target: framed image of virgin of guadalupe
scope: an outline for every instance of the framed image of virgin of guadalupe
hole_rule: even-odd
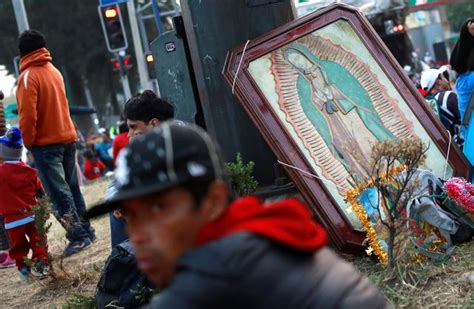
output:
[[[333,243],[338,248],[350,251],[362,249],[365,236],[361,228],[361,223],[349,204],[344,199],[346,192],[352,188],[354,178],[367,176],[372,146],[377,141],[418,137],[428,146],[427,159],[422,168],[429,170],[439,177],[468,176],[468,164],[440,122],[435,117],[364,16],[357,9],[336,3],[296,20],[230,51],[224,69],[225,77],[244,108],[257,126],[306,201],[313,209],[316,219],[324,225]]]

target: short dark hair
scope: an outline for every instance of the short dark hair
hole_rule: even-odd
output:
[[[93,151],[89,149],[88,149],[84,151],[83,155],[86,159],[91,160],[95,158],[95,155]]]
[[[44,36],[41,32],[34,30],[25,30],[19,37],[18,46],[20,53],[20,57],[24,56],[41,48],[46,47],[46,40]]]
[[[126,133],[129,131],[128,125],[127,125],[126,121],[120,121],[118,124],[118,128],[119,134]]]
[[[136,95],[131,98],[126,102],[124,110],[124,115],[125,119],[137,121],[142,121],[146,123],[150,122],[154,118],[158,119],[160,122],[172,119],[174,118],[174,108],[172,104],[167,101],[156,96],[154,92],[150,90],[147,90],[142,93]]]

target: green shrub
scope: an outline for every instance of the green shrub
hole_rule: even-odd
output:
[[[51,207],[51,201],[47,198],[41,198],[38,202],[37,207],[36,205],[33,209],[35,217],[36,229],[37,227],[38,234],[46,240],[47,235],[51,228],[52,224],[51,222],[48,222],[49,217],[52,212]]]
[[[240,153],[237,153],[236,160],[235,162],[230,162],[225,164],[227,170],[231,178],[231,182],[232,188],[235,194],[239,196],[243,196],[247,195],[252,194],[257,190],[258,182],[254,178],[252,174],[254,166],[255,165],[253,161],[250,161],[246,164],[243,163],[242,158]]]

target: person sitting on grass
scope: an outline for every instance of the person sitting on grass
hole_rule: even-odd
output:
[[[9,253],[10,257],[15,260],[22,281],[26,281],[30,275],[32,270],[30,266],[25,263],[25,259],[28,255],[30,250],[32,250],[33,274],[39,276],[45,276],[49,273],[46,235],[40,235],[37,230],[33,208],[38,204],[38,198],[44,196],[43,188],[37,174],[37,171],[21,161],[23,146],[21,131],[17,128],[13,128],[0,138],[0,215],[5,217],[5,228],[7,232],[11,243]]]
[[[89,149],[84,152],[85,163],[84,166],[84,176],[85,176],[87,180],[91,181],[102,177],[104,174],[106,167],[102,161],[95,156],[93,152]]]

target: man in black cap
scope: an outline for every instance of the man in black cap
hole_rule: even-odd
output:
[[[128,141],[132,141],[133,139],[150,131],[162,122],[173,119],[174,115],[174,108],[172,104],[160,98],[152,90],[147,90],[134,96],[127,101],[124,108],[123,115],[126,121]],[[125,222],[121,217],[120,212],[114,212],[110,214],[111,244],[112,249],[117,245],[127,239],[125,231]],[[107,199],[113,198],[116,192],[116,183],[114,179],[109,185],[107,192]],[[115,166],[117,157],[120,151],[113,157]]]
[[[326,235],[323,229],[312,220],[309,210],[295,198],[264,205],[258,198],[250,196],[231,201],[224,166],[217,147],[203,130],[195,126],[166,122],[147,134],[137,137],[119,157],[115,174],[119,190],[113,199],[90,210],[86,216],[93,217],[120,208],[127,221],[127,230],[134,247],[139,268],[162,290],[151,302],[150,307],[163,308],[328,308],[334,307],[383,308],[387,305],[385,298],[368,280],[326,247]]]

